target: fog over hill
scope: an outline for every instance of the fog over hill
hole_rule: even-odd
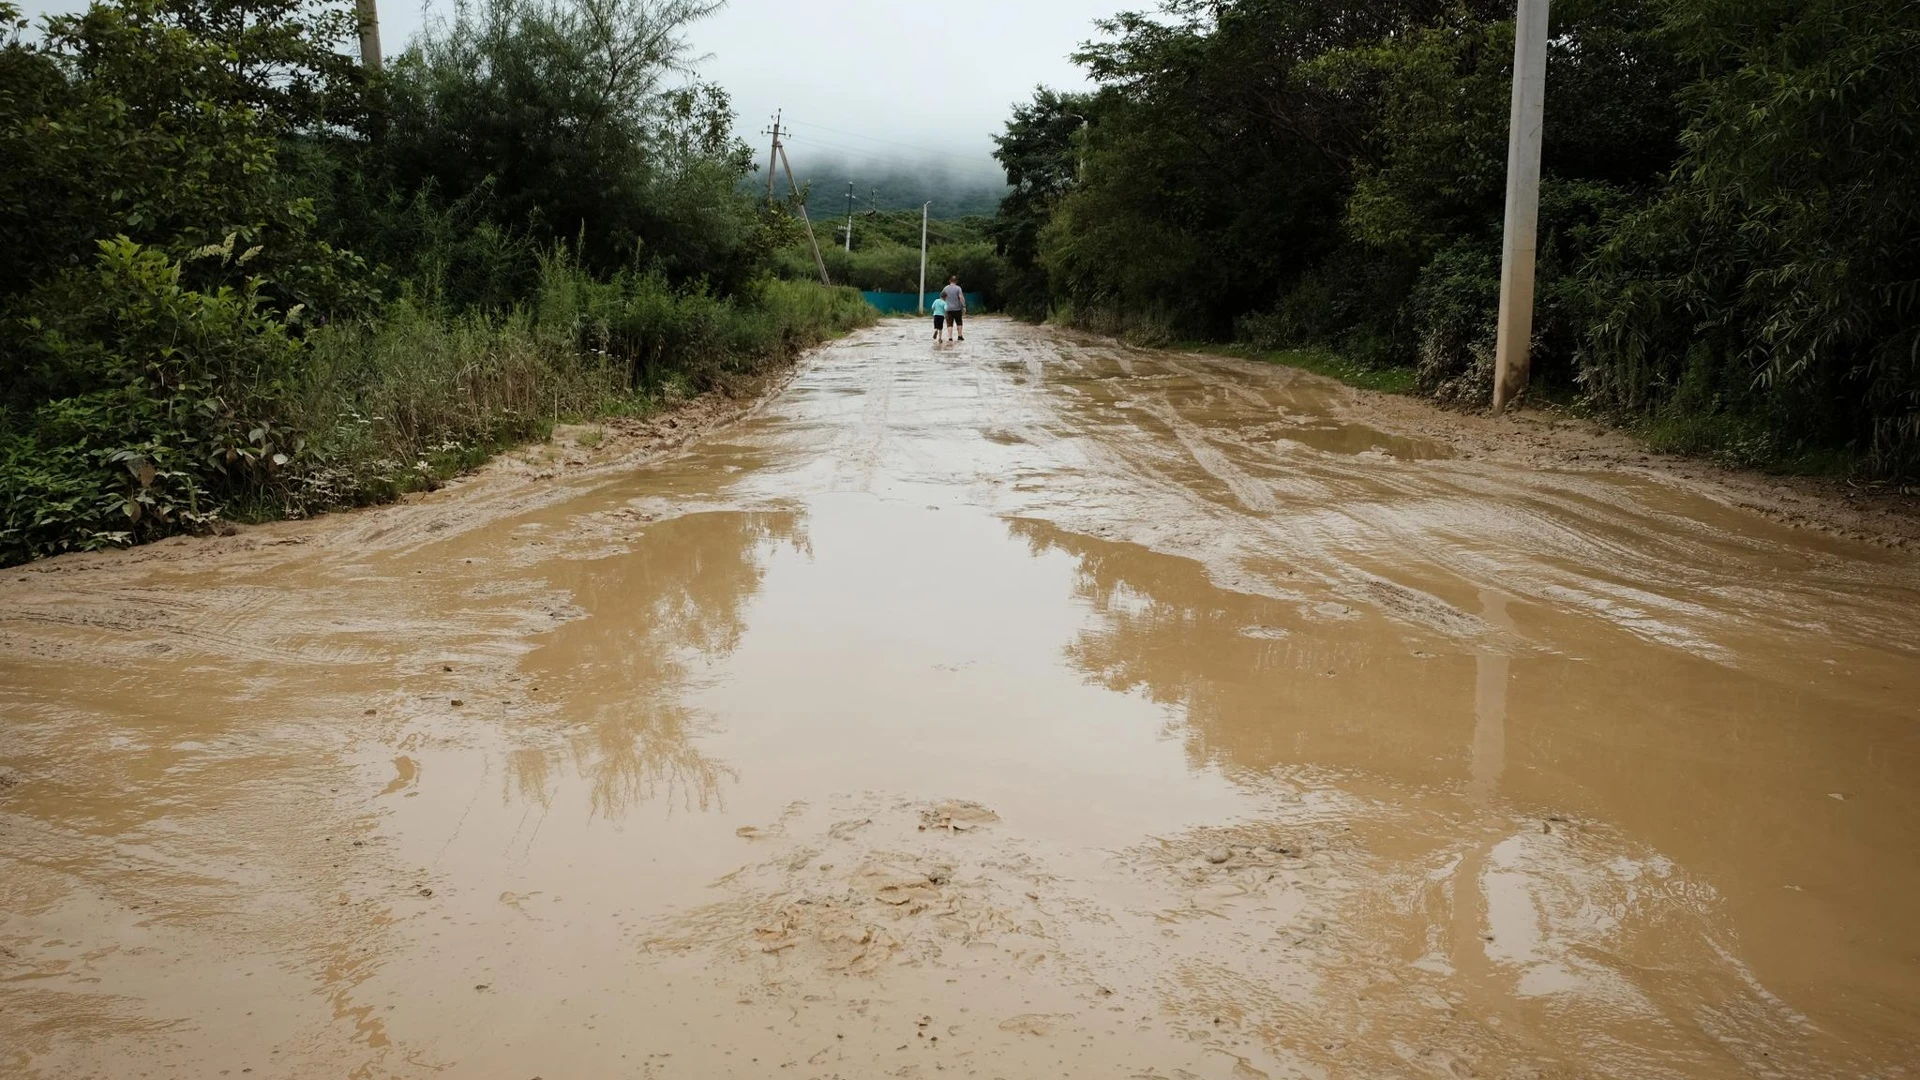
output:
[[[916,210],[930,201],[930,216],[941,219],[994,214],[1006,192],[1005,175],[991,159],[971,166],[946,157],[931,157],[918,161],[845,157],[829,152],[808,153],[796,147],[790,150],[796,177],[803,189],[809,189],[808,211],[816,220],[846,217],[849,207],[849,184],[854,197],[852,205],[855,212]],[[789,190],[784,171],[775,176],[775,194],[782,197]],[[764,188],[766,162],[761,161],[755,180]]]

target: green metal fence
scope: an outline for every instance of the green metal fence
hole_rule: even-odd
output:
[[[869,304],[884,314],[913,314],[922,310],[922,303],[924,299],[924,309],[930,311],[932,302],[939,297],[939,292],[929,293],[922,298],[910,293],[900,293],[867,291],[861,294]],[[965,293],[966,309],[969,313],[984,313],[985,307],[980,293]]]

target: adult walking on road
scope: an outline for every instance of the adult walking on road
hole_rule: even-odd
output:
[[[956,276],[950,278],[946,287],[942,290],[941,297],[946,303],[947,325],[949,332],[949,340],[953,340],[953,335],[957,333],[958,339],[964,341],[964,318],[966,304],[964,292]]]

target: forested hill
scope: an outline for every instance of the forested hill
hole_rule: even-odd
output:
[[[971,168],[954,167],[945,162],[929,162],[917,165],[879,164],[859,159],[794,154],[795,177],[809,192],[808,211],[815,219],[845,218],[851,183],[856,213],[912,211],[917,218],[923,203],[931,203],[930,216],[941,221],[994,214],[1009,191],[994,161],[985,155]],[[789,190],[784,175],[779,175],[775,187],[776,196],[785,196]],[[764,151],[759,166],[765,168]]]
[[[1549,61],[1535,389],[1636,423],[1659,445],[1767,465],[1912,473],[1920,466],[1920,5],[1908,0],[1555,0]],[[1043,91],[1010,118],[998,151],[1014,186],[994,230],[1010,266],[1004,289],[1025,310],[1151,338],[1235,338],[1260,346],[1329,346],[1360,365],[1413,366],[1426,393],[1478,404],[1490,396],[1513,49],[1513,0],[1172,0],[1156,15],[1122,15],[1077,56],[1097,88],[1084,96]]]

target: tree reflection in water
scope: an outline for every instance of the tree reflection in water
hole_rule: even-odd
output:
[[[711,720],[686,700],[712,681],[711,669],[736,651],[746,632],[746,607],[761,589],[767,556],[781,544],[806,551],[805,517],[794,513],[713,512],[651,524],[626,554],[566,566],[555,579],[589,615],[560,628],[526,661],[526,674],[533,683],[560,694],[561,745],[521,750],[508,758],[509,777],[521,796],[547,805],[558,782],[552,772],[561,760],[570,760],[589,785],[592,813],[616,819],[644,803],[662,798],[684,810],[707,810],[722,804],[722,784],[734,773],[702,752],[696,741]]]
[[[1139,694],[1179,713],[1174,733],[1184,740],[1191,766],[1268,771],[1278,766],[1308,764],[1391,771],[1439,783],[1451,780],[1465,740],[1471,685],[1454,664],[1421,662],[1410,644],[1355,613],[1337,609],[1318,614],[1300,600],[1258,596],[1219,588],[1200,563],[1065,531],[1042,521],[1015,520],[1009,528],[1037,554],[1057,550],[1078,561],[1076,591],[1099,618],[1065,648],[1065,660],[1095,683],[1117,692]],[[1429,714],[1410,723],[1415,708]]]

